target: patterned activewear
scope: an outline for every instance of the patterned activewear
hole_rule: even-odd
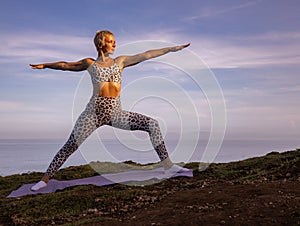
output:
[[[137,113],[122,110],[120,97],[106,97],[98,96],[101,82],[114,82],[121,83],[121,73],[118,65],[115,61],[112,66],[104,68],[98,66],[96,62],[88,68],[94,88],[93,94],[88,104],[77,120],[69,138],[62,148],[57,153],[46,171],[46,175],[52,177],[71,154],[75,152],[78,148],[86,139],[90,134],[102,125],[107,125],[126,130],[139,130],[148,132],[151,142],[161,161],[165,160],[168,156],[168,155],[163,139],[159,126],[158,121],[150,117]]]

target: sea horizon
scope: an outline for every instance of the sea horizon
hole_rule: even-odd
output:
[[[7,176],[17,174],[36,172],[44,172],[47,168],[54,156],[64,143],[65,139],[39,139],[26,138],[22,139],[0,139],[0,176]],[[133,149],[129,146],[115,139],[101,139],[101,141],[88,141],[89,145],[84,144],[74,153],[69,158],[61,168],[72,166],[85,165],[93,161],[121,163],[127,161],[132,161],[137,163],[144,164],[159,162],[156,152],[150,148],[139,151]],[[259,157],[271,152],[282,152],[299,149],[300,142],[292,140],[288,141],[272,140],[224,140],[220,149],[214,158],[213,163],[222,163],[238,161],[253,157]],[[170,155],[171,159],[175,158],[175,162],[181,162],[185,163],[192,162],[200,162],[207,144],[207,140],[200,140],[196,146],[192,147],[186,146],[186,150],[194,149],[192,156],[190,151],[188,157],[184,156],[184,151],[181,153],[183,157],[176,155],[172,152],[178,144],[173,140],[167,140],[166,145]],[[107,152],[104,154],[99,154],[100,149]]]

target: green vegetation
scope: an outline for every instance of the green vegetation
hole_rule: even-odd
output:
[[[272,180],[292,177],[296,177],[299,173],[300,161],[300,149],[283,153],[276,152],[272,152],[262,157],[258,157],[247,159],[242,161],[226,163],[212,164],[204,171],[199,173],[203,176],[207,178],[214,179],[221,179],[240,182],[242,181],[261,180]]]
[[[64,225],[87,225],[102,222],[117,222],[124,214],[153,205],[163,199],[174,191],[185,190],[195,187],[202,187],[204,182],[227,181],[234,183],[252,183],[256,181],[289,180],[295,180],[299,179],[300,160],[300,149],[282,153],[277,153],[273,152],[265,156],[248,159],[242,161],[227,163],[214,163],[209,165],[207,169],[203,171],[198,171],[199,163],[189,163],[184,166],[194,170],[194,178],[188,178],[179,177],[161,181],[149,181],[149,185],[139,186],[132,186],[121,184],[99,187],[91,185],[72,187],[64,190],[49,194],[41,195],[32,195],[9,199],[5,197],[25,183],[34,183],[41,178],[42,173],[33,173],[0,177],[0,225],[49,225],[53,224]],[[89,165],[70,167],[59,171],[54,179],[63,180],[67,180],[97,175],[96,171],[105,173],[116,172],[133,169],[151,169],[160,165],[158,164],[152,164],[142,165],[131,162],[119,163],[108,163],[94,162]]]

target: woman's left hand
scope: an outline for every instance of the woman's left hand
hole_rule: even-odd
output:
[[[175,52],[183,49],[191,45],[189,44],[191,43],[189,43],[182,45],[173,47],[172,51]]]

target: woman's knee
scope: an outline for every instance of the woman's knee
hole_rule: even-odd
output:
[[[153,118],[151,118],[149,122],[149,127],[156,128],[160,129],[158,128],[160,127],[159,124],[158,120],[157,120]]]
[[[161,134],[161,132],[158,120],[151,118],[151,119],[148,124],[148,131],[150,135],[153,134]]]

